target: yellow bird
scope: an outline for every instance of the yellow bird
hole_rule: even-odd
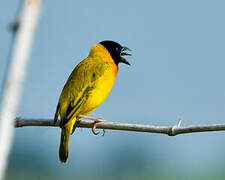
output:
[[[118,70],[118,63],[124,63],[130,66],[130,63],[122,56],[128,55],[132,55],[124,51],[130,50],[129,48],[123,47],[119,44],[115,42],[111,41],[103,41],[99,43],[94,45],[91,49],[88,57],[78,64],[72,72],[67,81],[61,93],[57,107],[55,115],[54,122],[56,123],[60,114],[61,139],[59,150],[59,157],[61,162],[64,163],[67,161],[69,150],[69,142],[70,134],[74,133],[75,127],[75,122],[82,117],[90,113],[96,109],[106,98],[110,92],[113,86]],[[95,131],[96,123],[100,122],[100,120],[92,118],[95,120],[95,124],[92,129],[94,134],[98,134]]]

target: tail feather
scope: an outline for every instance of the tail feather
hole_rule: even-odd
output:
[[[70,130],[65,127],[62,127],[61,135],[61,139],[59,151],[59,156],[60,160],[62,163],[66,163],[67,159],[68,159],[69,149],[69,144],[70,134]]]

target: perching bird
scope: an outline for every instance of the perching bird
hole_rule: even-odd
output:
[[[69,148],[69,141],[70,135],[75,129],[75,122],[82,117],[90,113],[96,109],[106,98],[110,92],[113,86],[118,70],[118,63],[124,63],[130,66],[130,64],[123,56],[127,55],[131,55],[124,51],[130,50],[129,48],[123,47],[119,44],[115,42],[111,41],[103,41],[99,43],[94,45],[91,49],[88,57],[78,64],[72,72],[67,81],[61,93],[57,107],[55,115],[54,122],[56,123],[60,114],[61,119],[60,123],[61,131],[61,139],[59,151],[59,157],[61,162],[64,163],[67,161]],[[95,125],[93,128],[93,133],[95,133],[96,122],[97,124],[101,120],[96,119]]]

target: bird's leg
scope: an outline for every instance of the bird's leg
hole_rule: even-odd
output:
[[[92,129],[92,131],[94,135],[98,135],[99,133],[100,132],[96,132],[96,129],[97,123],[105,122],[107,121],[101,118],[96,118],[84,115],[81,115],[80,117],[91,120],[95,121],[94,122]],[[103,129],[103,137],[105,134],[105,129]]]

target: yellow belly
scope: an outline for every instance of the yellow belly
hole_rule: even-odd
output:
[[[106,98],[109,94],[113,86],[115,78],[115,73],[112,69],[108,69],[102,77],[96,82],[95,87],[91,92],[87,100],[84,104],[82,110],[83,111],[79,113],[82,115],[86,115],[90,113],[96,109],[99,105],[103,103]]]

